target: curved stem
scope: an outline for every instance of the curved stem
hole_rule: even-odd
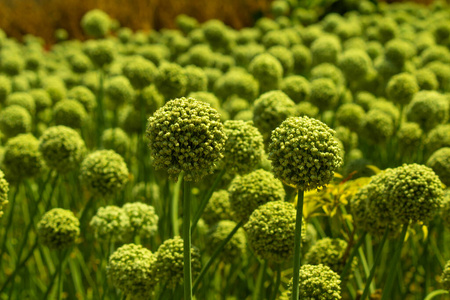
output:
[[[408,227],[408,224],[404,224],[403,227],[402,232],[398,240],[393,257],[392,258],[392,263],[389,271],[387,280],[384,289],[381,300],[385,300],[390,299],[390,296],[393,285],[395,281],[395,277],[397,272],[397,268],[401,254],[402,247],[405,239]]]
[[[194,216],[192,223],[191,229],[192,233],[196,228],[197,224],[203,213],[212,195],[219,184],[224,175],[226,171],[225,169],[222,169],[218,175],[217,176],[213,184],[205,196],[202,200],[198,209]]]
[[[295,232],[294,258],[293,278],[292,295],[292,300],[298,300],[299,296],[299,272],[301,265],[301,238],[302,216],[303,206],[304,190],[298,190],[297,209],[296,221]]]
[[[191,192],[191,186],[190,181],[184,180],[184,185],[183,194],[184,198],[183,205],[183,223],[184,257],[184,300],[192,300],[192,283],[191,260],[191,233],[190,214]]]
[[[449,294],[450,293],[446,290],[440,289],[441,290],[436,290],[427,295],[425,299],[423,300],[430,300],[439,295]]]
[[[214,252],[211,257],[207,263],[203,268],[194,283],[193,291],[194,295],[198,289],[198,287],[201,282],[203,278],[206,274],[208,270],[219,255],[222,251],[222,250],[225,246],[231,239],[237,231],[241,228],[244,223],[243,221],[240,221],[233,229],[228,235],[221,243]]]
[[[363,232],[363,233],[354,247],[349,257],[348,257],[345,265],[340,276],[342,277],[340,278],[345,278],[347,275],[348,271],[349,271],[354,257],[357,255],[359,247],[362,245],[367,234],[367,232]]]
[[[375,270],[381,259],[381,254],[388,236],[389,230],[390,229],[386,229],[381,242],[377,250],[375,257],[375,259],[365,286],[363,293],[360,299],[360,300],[364,300],[368,295],[370,289],[370,285],[374,276],[375,272]]]

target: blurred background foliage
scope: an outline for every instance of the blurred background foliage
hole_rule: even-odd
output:
[[[214,18],[219,19],[234,28],[241,28],[253,25],[256,19],[263,15],[268,15],[270,10],[270,3],[274,0],[137,0],[4,0],[0,0],[0,26],[8,36],[20,39],[27,34],[42,37],[48,45],[55,41],[54,35],[55,29],[64,28],[69,34],[69,38],[85,39],[79,24],[82,17],[86,12],[94,8],[101,8],[121,24],[134,30],[145,30],[167,28],[175,28],[175,17],[182,13],[194,17],[201,22]],[[339,7],[338,0],[303,0],[305,6],[322,8],[327,7]],[[429,4],[433,0],[415,0],[414,2]],[[390,0],[386,2],[405,2],[397,0]]]

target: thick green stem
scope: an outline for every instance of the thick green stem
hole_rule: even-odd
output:
[[[375,259],[368,278],[367,279],[365,287],[362,295],[360,299],[361,300],[363,300],[368,296],[372,280],[375,274],[376,267],[377,267],[381,259],[382,250],[383,250],[387,237],[389,233],[389,229],[386,229],[380,244],[378,247],[375,257]]]
[[[192,233],[194,231],[198,223],[198,222],[202,215],[212,195],[219,184],[226,171],[225,169],[222,169],[218,175],[217,176],[213,184],[205,196],[202,200],[200,205],[193,219],[191,229]]]
[[[193,293],[195,294],[198,289],[199,285],[206,274],[208,270],[212,265],[215,260],[220,254],[225,246],[231,239],[234,235],[242,226],[244,222],[240,221],[233,229],[228,235],[221,243],[214,252],[211,257],[207,263],[203,268],[200,273],[200,274],[195,281],[193,289]]]
[[[391,261],[392,261],[388,275],[387,281],[383,291],[382,299],[380,300],[385,300],[390,299],[390,297],[391,291],[395,281],[395,277],[397,272],[397,267],[399,263],[401,252],[406,235],[408,227],[408,224],[404,224],[403,227],[402,232],[398,240],[398,242],[396,246],[394,254]]]
[[[255,289],[255,291],[253,299],[256,300],[260,300],[264,299],[264,283],[265,275],[267,267],[267,260],[264,260],[260,268],[257,279],[257,283]]]
[[[292,295],[292,300],[298,300],[299,296],[299,273],[301,265],[301,236],[302,218],[303,206],[304,190],[298,190],[297,209],[296,223],[295,232],[294,258],[293,278]]]
[[[190,215],[191,193],[191,185],[189,181],[184,180],[184,187],[183,194],[184,198],[183,205],[183,229],[184,251],[184,300],[192,300],[192,283],[191,260],[191,232]]]
[[[362,244],[366,236],[367,232],[364,232],[361,236],[350,254],[347,259],[344,267],[341,274],[341,278],[346,278],[348,271],[349,271],[352,264],[353,258],[357,255],[358,251],[358,250]]]
[[[183,182],[183,179],[184,173],[182,172],[179,177],[177,183],[175,184],[174,191],[171,203],[171,212],[170,210],[173,235],[175,236],[180,236],[179,229],[178,214],[179,202],[181,186]]]

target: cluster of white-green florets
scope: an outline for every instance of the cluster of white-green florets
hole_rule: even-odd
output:
[[[71,211],[59,208],[55,208],[45,213],[41,220],[37,225],[37,229],[38,235],[43,244],[53,249],[61,249],[66,248],[73,244],[79,235],[80,231],[79,226],[80,226],[79,221]]]

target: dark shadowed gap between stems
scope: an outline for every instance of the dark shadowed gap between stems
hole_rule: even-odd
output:
[[[5,252],[6,248],[6,242],[9,231],[12,225],[13,218],[14,214],[14,210],[16,202],[17,202],[16,199],[19,192],[20,182],[18,182],[15,188],[11,202],[11,207],[9,211],[9,214],[6,227],[5,226],[5,230],[3,234],[2,244],[0,254],[0,269],[4,260],[2,258]]]
[[[298,190],[297,205],[297,210],[295,230],[294,254],[293,273],[292,300],[298,300],[299,296],[299,273],[301,265],[301,233],[303,209],[304,191],[302,190]]]
[[[342,277],[340,278],[345,278],[347,275],[348,271],[349,271],[354,257],[357,255],[358,251],[358,250],[364,241],[365,237],[367,234],[367,232],[363,232],[362,234],[355,245],[352,251],[346,260],[345,263],[344,267],[340,275]]]
[[[257,279],[257,282],[255,287],[253,296],[253,300],[263,300],[264,298],[264,288],[265,276],[267,269],[267,264],[268,266],[267,260],[264,259],[260,267]]]
[[[282,264],[278,263],[276,265],[276,271],[277,275],[275,285],[270,298],[272,300],[276,300],[276,297],[278,293],[281,281],[281,265]]]

